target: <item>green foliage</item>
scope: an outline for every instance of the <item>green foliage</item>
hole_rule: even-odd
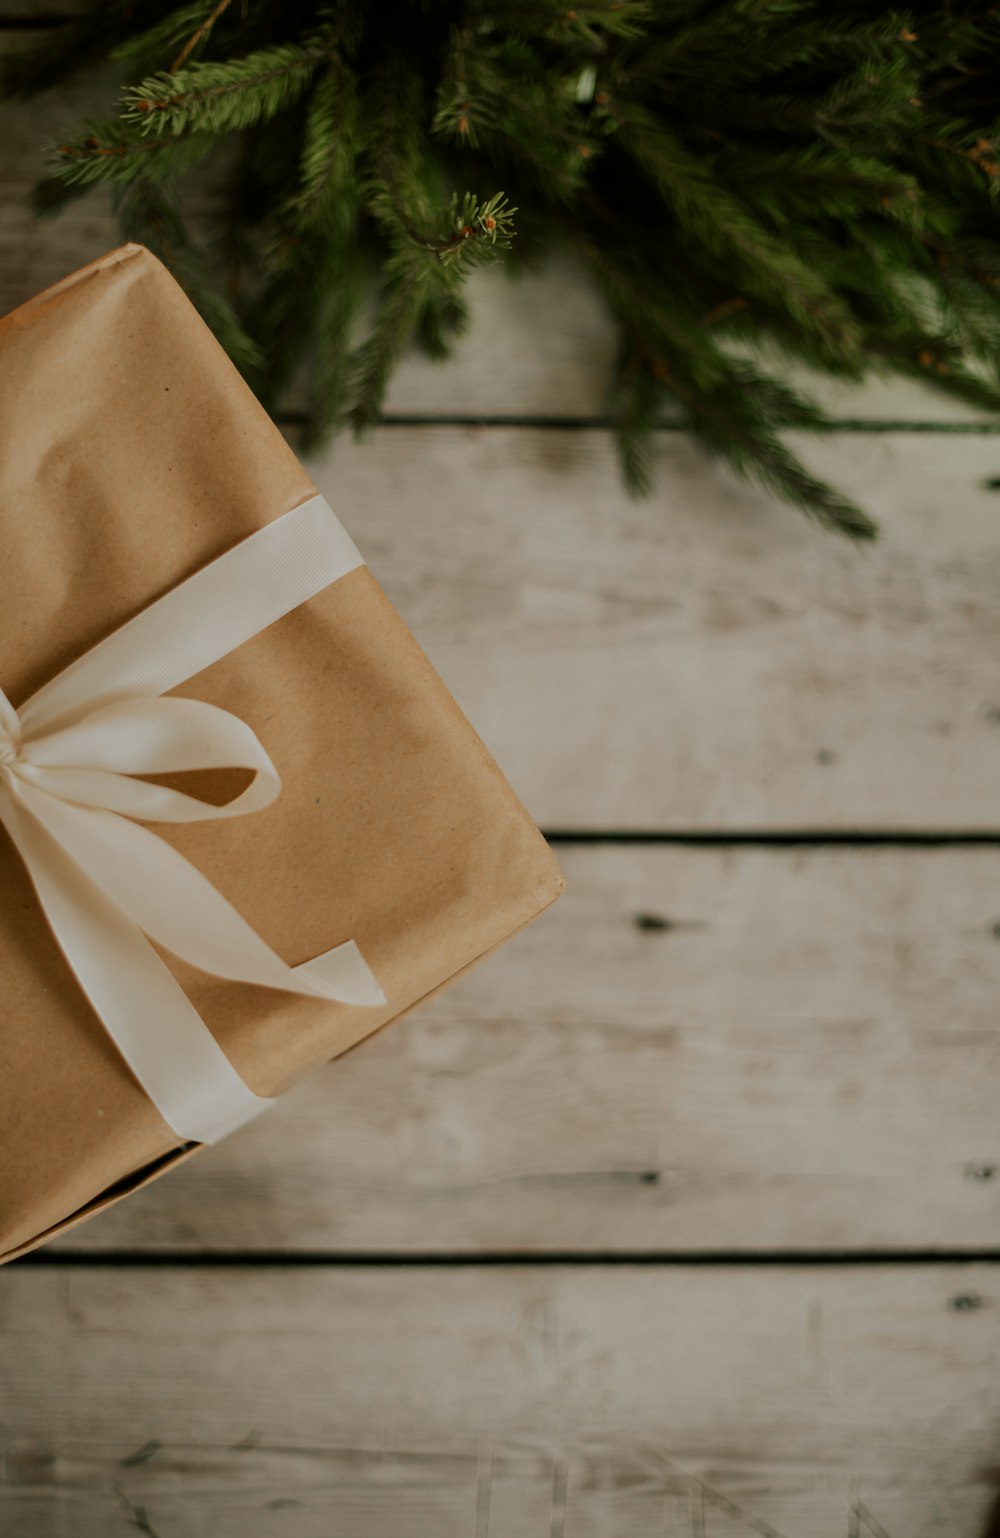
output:
[[[783,433],[823,426],[822,413],[784,380],[791,361],[855,382],[873,370],[919,377],[982,409],[1000,408],[1000,15],[983,0],[917,0],[905,10],[820,0],[600,0],[570,8],[553,0],[188,0],[92,0],[91,6],[4,61],[2,87],[9,96],[44,90],[111,57],[132,85],[106,120],[85,124],[52,148],[52,171],[35,192],[39,211],[54,212],[98,182],[110,184],[124,230],[162,255],[269,406],[278,407],[293,380],[305,381],[309,444],[348,424],[361,431],[378,420],[392,368],[412,342],[442,358],[465,325],[464,276],[510,249],[515,268],[552,240],[579,252],[620,326],[623,344],[607,400],[627,484],[638,493],[651,487],[654,434],[665,413],[678,414],[707,450],[833,528],[858,539],[875,532],[865,513],[803,469]],[[203,202],[206,179],[219,188],[209,220],[199,213],[197,241],[182,208]]]
[[[262,50],[235,61],[194,64],[172,73],[164,72],[146,77],[138,87],[128,90],[122,99],[121,122],[137,126],[144,135],[180,137],[196,131],[214,134],[246,129],[267,121],[294,104],[306,90],[327,52],[319,40],[306,46],[284,45]]]

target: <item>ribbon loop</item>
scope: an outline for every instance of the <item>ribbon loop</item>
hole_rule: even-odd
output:
[[[124,702],[99,709],[75,725],[24,741],[15,770],[21,779],[64,800],[150,821],[184,822],[240,815],[268,806],[280,792],[280,777],[252,729],[236,716],[199,700],[159,698]],[[241,794],[222,806],[133,777],[200,769],[244,769],[253,771],[255,777]]]
[[[280,778],[261,742],[246,722],[201,700],[162,697],[163,690],[175,687],[359,565],[362,559],[324,499],[317,496],[267,526],[176,588],[86,654],[17,711],[0,689],[0,817],[28,870],[49,923],[81,985],[128,1064],[169,1125],[186,1141],[212,1142],[272,1104],[246,1087],[154,950],[150,940],[205,972],[224,978],[352,1005],[383,1005],[386,998],[353,940],[297,968],[286,964],[205,877],[170,844],[135,821],[184,822],[236,816],[263,809],[280,793]],[[197,769],[245,769],[254,775],[246,789],[222,807],[144,778]]]

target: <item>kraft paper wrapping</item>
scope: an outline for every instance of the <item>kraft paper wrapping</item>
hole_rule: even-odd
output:
[[[343,1052],[490,952],[559,896],[563,877],[534,824],[366,566],[347,575],[175,692],[222,706],[250,724],[278,767],[284,789],[272,807],[228,821],[154,827],[207,876],[287,962],[296,965],[353,936],[388,995],[385,1009],[350,1007],[223,981],[164,957],[238,1071],[258,1094],[277,1095],[312,1066]],[[90,265],[0,321],[0,660],[2,685],[16,706],[86,649],[203,565],[315,493],[308,476],[166,270],[143,247],[127,246]],[[0,1260],[31,1248],[161,1173],[186,1153],[129,1073],[61,956],[14,850],[0,829]],[[333,507],[364,552],[365,509],[337,505]],[[219,786],[216,800],[242,787]]]

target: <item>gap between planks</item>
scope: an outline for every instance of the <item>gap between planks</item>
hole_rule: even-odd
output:
[[[445,412],[405,413],[390,411],[378,417],[373,425],[384,428],[471,428],[491,430],[524,429],[547,431],[612,432],[615,425],[613,418],[594,415],[564,415],[537,413],[524,414],[499,412],[487,414]],[[839,417],[832,418],[808,430],[818,436],[839,433],[878,434],[957,434],[987,436],[1000,434],[1000,422],[959,422]],[[304,414],[291,411],[275,413],[274,421],[284,429],[292,431],[302,428],[306,422]],[[691,425],[680,419],[665,418],[656,424],[655,433],[688,433]]]
[[[543,835],[551,845],[652,845],[717,848],[761,847],[766,848],[798,847],[899,848],[1000,847],[1000,830],[979,830],[965,831],[929,830],[910,832],[805,829],[787,830],[682,830],[676,831],[628,830],[543,829]]]
[[[557,1266],[618,1267],[666,1267],[685,1270],[694,1267],[791,1267],[795,1268],[943,1266],[973,1264],[1000,1264],[1000,1247],[902,1250],[877,1249],[684,1251],[608,1251],[388,1252],[242,1250],[238,1251],[104,1250],[38,1250],[13,1263],[60,1267],[169,1268],[339,1268],[343,1269],[520,1267],[541,1268]],[[979,1306],[976,1294],[960,1294],[952,1304],[961,1310]]]

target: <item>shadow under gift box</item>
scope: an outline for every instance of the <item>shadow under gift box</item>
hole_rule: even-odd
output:
[[[278,1095],[310,1067],[344,1051],[487,955],[557,898],[565,883],[543,838],[367,568],[360,566],[175,691],[223,707],[251,725],[281,774],[283,790],[272,806],[228,821],[156,825],[155,831],[196,865],[288,964],[297,965],[353,937],[388,997],[384,1008],[352,1007],[217,979],[162,955],[228,1057],[256,1094]],[[0,322],[0,684],[16,706],[82,653],[204,565],[316,493],[307,474],[167,271],[143,247],[125,246],[72,275]],[[14,848],[0,828],[0,1260],[25,1252],[171,1167],[186,1151],[133,1078],[65,963]],[[365,508],[334,508],[364,552]]]

